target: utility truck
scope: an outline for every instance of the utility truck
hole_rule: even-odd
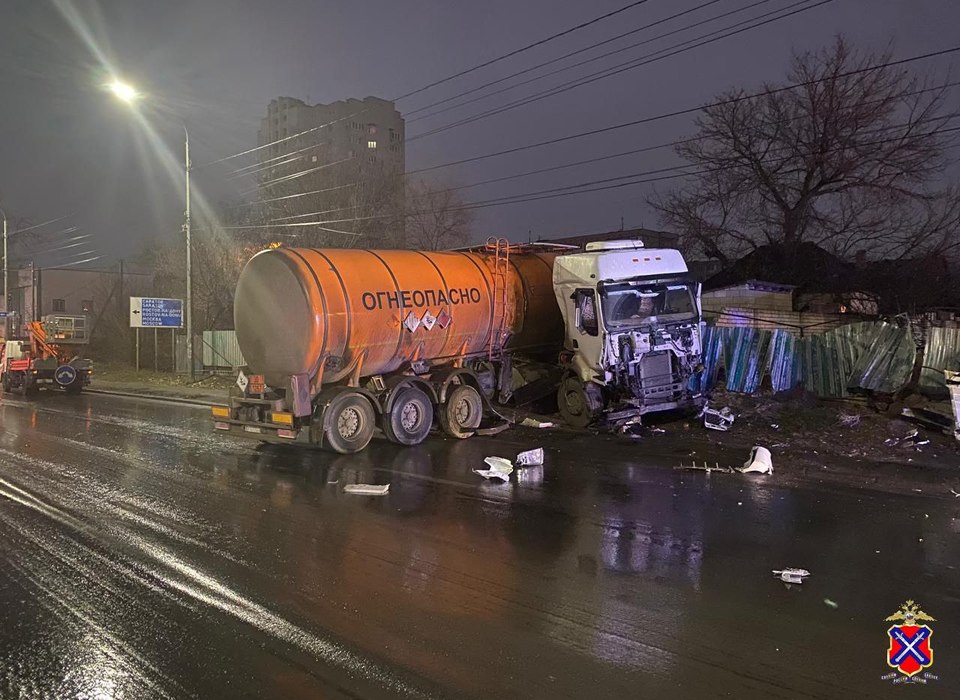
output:
[[[699,287],[686,279],[687,268],[678,250],[645,249],[639,240],[589,244],[585,250],[544,244],[516,245],[492,238],[486,245],[464,250],[439,252],[277,248],[258,252],[246,265],[239,278],[235,298],[235,330],[249,373],[241,373],[228,405],[211,407],[215,429],[267,442],[308,443],[346,454],[363,449],[377,431],[392,442],[409,446],[423,441],[436,422],[447,435],[461,439],[474,435],[485,415],[547,393],[556,394],[562,416],[571,424],[582,428],[596,421],[627,422],[649,412],[691,406],[696,402],[695,377],[700,370],[701,330]]]
[[[89,341],[85,316],[47,315],[40,321],[33,321],[26,325],[26,338],[6,340],[0,350],[0,380],[5,393],[15,392],[24,395],[32,395],[43,389],[59,389],[72,394],[80,393],[89,383],[93,369],[91,360],[80,357],[81,350]]]

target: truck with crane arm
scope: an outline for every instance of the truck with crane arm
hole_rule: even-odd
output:
[[[503,239],[490,239],[485,246],[446,252],[277,248],[258,252],[245,266],[238,281],[234,304],[237,340],[251,375],[241,374],[227,406],[211,407],[215,429],[267,442],[312,444],[345,454],[362,450],[377,431],[392,442],[408,446],[423,441],[436,422],[449,437],[465,438],[475,434],[484,416],[549,392],[555,393],[561,416],[574,427],[635,421],[648,412],[698,407],[702,332],[699,285],[689,280],[682,254],[673,249],[646,249],[640,241],[590,242],[584,250],[545,244],[510,245]]]
[[[40,321],[33,321],[26,324],[26,338],[6,340],[0,350],[0,382],[5,393],[16,392],[28,397],[43,389],[60,389],[69,394],[78,394],[89,384],[93,369],[91,360],[80,357],[79,350],[89,343],[85,316],[47,315]]]

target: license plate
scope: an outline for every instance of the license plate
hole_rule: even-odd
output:
[[[260,427],[252,426],[245,426],[243,427],[244,431],[252,433],[262,433],[262,429]]]
[[[230,426],[228,423],[220,422],[215,422],[214,425],[215,429],[224,430],[230,430]]]

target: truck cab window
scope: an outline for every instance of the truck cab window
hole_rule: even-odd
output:
[[[578,290],[575,294],[575,301],[577,308],[578,328],[587,335],[593,336],[597,336],[599,332],[599,325],[597,316],[595,296],[593,290]]]

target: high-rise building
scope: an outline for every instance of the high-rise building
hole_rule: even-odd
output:
[[[376,236],[382,238],[398,225],[397,219],[386,223],[402,203],[405,162],[404,143],[404,121],[392,102],[375,97],[342,100],[327,104],[310,105],[296,98],[281,97],[271,101],[258,133],[258,159],[256,171],[261,211],[267,222],[282,221],[294,222],[327,221],[331,223],[297,229],[297,236],[312,243],[351,245],[351,238]],[[370,246],[370,240],[356,243]]]

